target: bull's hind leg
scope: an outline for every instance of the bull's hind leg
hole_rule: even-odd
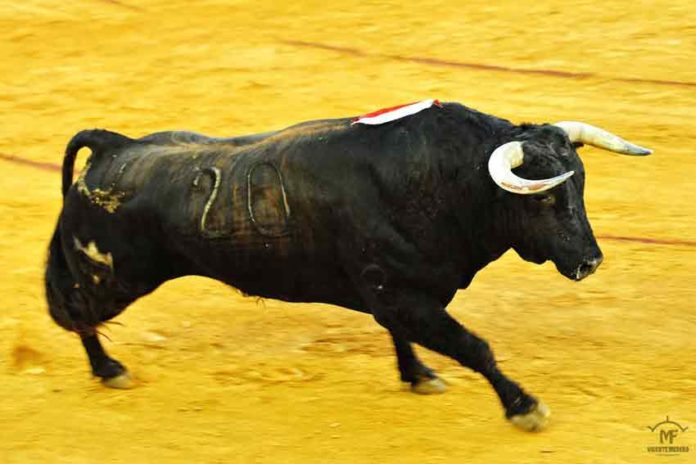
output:
[[[100,378],[104,385],[113,388],[130,388],[134,385],[131,378],[125,367],[118,361],[108,356],[101,344],[96,333],[81,335],[81,341],[87,353],[91,367],[93,375]]]
[[[99,339],[98,328],[125,310],[128,306],[145,292],[127,291],[128,285],[121,283],[119,292],[112,289],[117,285],[106,286],[109,282],[106,277],[92,287],[89,292],[85,292],[86,282],[73,290],[73,297],[71,301],[75,305],[67,311],[73,313],[72,330],[79,334],[83,346],[86,352],[93,375],[101,380],[104,385],[111,388],[125,389],[134,387],[134,383],[128,370],[117,360],[109,356],[104,349]],[[147,287],[148,291],[155,287]]]
[[[120,298],[118,305],[106,286],[112,279],[112,269],[110,265],[111,255],[103,255],[102,262],[96,262],[83,252],[74,253],[70,247],[75,270],[84,271],[77,273],[72,272],[68,265],[61,241],[60,227],[52,238],[45,276],[45,287],[49,312],[54,321],[66,330],[78,334],[87,353],[93,374],[101,379],[107,387],[126,388],[131,385],[130,378],[122,364],[108,356],[98,340],[97,328],[100,324],[116,315],[136,297]],[[99,256],[97,250],[88,250],[94,256]],[[101,293],[101,298],[96,297]]]
[[[397,333],[391,332],[396,353],[398,366],[402,382],[409,382],[413,392],[421,394],[436,394],[446,392],[446,387],[443,381],[436,375],[434,371],[421,362],[416,356],[409,341]]]
[[[61,291],[52,284],[54,280],[52,276],[47,287],[50,314],[56,322],[68,331],[78,334],[88,357],[93,375],[101,379],[104,385],[113,388],[130,388],[132,383],[129,373],[121,363],[107,355],[98,338],[97,328],[104,322],[118,314],[126,305],[116,305],[107,301],[94,299],[85,293],[82,286],[75,284]]]
[[[126,368],[118,361],[110,357],[104,349],[98,337],[98,327],[118,314],[127,306],[127,302],[119,300],[118,304],[112,299],[97,299],[92,295],[85,293],[82,286],[75,286],[66,296],[61,306],[50,300],[49,307],[51,314],[57,322],[65,328],[79,335],[83,346],[86,352],[93,375],[99,378],[105,386],[120,389],[131,388],[134,384]],[[136,298],[128,298],[129,303]]]
[[[392,332],[405,339],[452,358],[484,376],[495,390],[505,410],[506,417],[515,425],[525,430],[536,431],[543,429],[547,423],[549,411],[545,405],[527,393],[500,371],[487,342],[468,331],[448,314],[438,301],[422,293],[406,289],[386,289],[376,294],[372,289],[363,288],[361,292],[373,310],[373,315],[378,322]]]

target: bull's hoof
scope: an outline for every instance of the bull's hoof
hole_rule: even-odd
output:
[[[411,391],[418,394],[426,395],[437,394],[443,394],[446,390],[446,385],[443,380],[436,376],[431,378],[427,377],[422,377],[416,382],[411,385]]]
[[[509,419],[513,424],[523,430],[531,432],[538,432],[543,430],[547,425],[550,415],[550,409],[545,404],[539,401],[526,413],[511,416]]]
[[[134,382],[128,371],[124,371],[123,373],[114,377],[106,378],[102,378],[102,384],[109,388],[120,389],[129,389],[134,387]]]

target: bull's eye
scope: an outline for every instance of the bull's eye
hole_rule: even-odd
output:
[[[538,195],[534,195],[533,198],[536,201],[540,204],[546,206],[553,206],[555,203],[556,199],[555,195],[551,194],[540,194]]]

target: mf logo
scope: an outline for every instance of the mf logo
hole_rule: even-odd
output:
[[[648,428],[651,432],[656,433],[659,438],[660,446],[648,446],[647,448],[648,452],[664,455],[677,455],[677,454],[689,452],[689,446],[680,445],[675,445],[676,439],[689,429],[688,428],[670,419],[667,415],[666,419],[652,426],[648,426]]]

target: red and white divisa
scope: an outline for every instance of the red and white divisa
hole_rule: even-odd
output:
[[[430,99],[412,103],[378,110],[353,119],[352,124],[378,125],[390,122],[410,116],[433,106],[442,107],[441,103],[435,99]]]

